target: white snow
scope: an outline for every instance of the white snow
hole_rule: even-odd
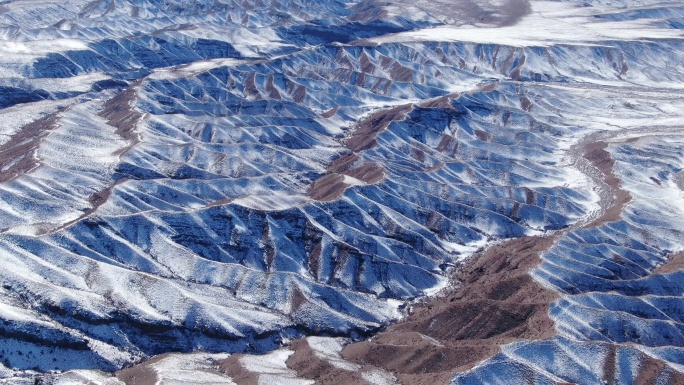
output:
[[[247,371],[259,374],[259,385],[312,385],[316,381],[298,378],[296,371],[288,368],[286,364],[287,358],[295,352],[287,349],[279,349],[267,354],[258,356],[244,356],[240,358],[240,362]]]
[[[249,60],[233,59],[230,58],[226,59],[221,59],[211,59],[198,61],[185,65],[155,69],[148,77],[149,79],[162,80],[174,79],[192,76],[212,69],[226,66],[231,67],[254,62]]]
[[[343,175],[343,183],[344,183],[351,186],[365,186],[369,184],[361,180],[347,175]]]
[[[394,385],[399,384],[398,378],[391,373],[383,370],[379,370],[364,371],[361,376],[367,381],[375,385]]]
[[[350,362],[343,359],[340,354],[347,340],[342,338],[318,337],[308,337],[307,342],[314,352],[315,355],[320,358],[325,360],[337,368],[350,371],[355,371],[360,370],[361,366]]]
[[[680,30],[653,27],[651,20],[615,21],[602,21],[591,17],[599,11],[592,7],[583,7],[568,3],[540,1],[531,1],[532,12],[513,26],[496,27],[471,25],[461,26],[440,26],[378,37],[369,40],[376,43],[436,41],[466,42],[499,44],[515,46],[547,46],[555,44],[577,44],[610,40],[669,39],[684,39]]]

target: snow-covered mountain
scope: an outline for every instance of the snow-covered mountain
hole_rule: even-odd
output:
[[[285,363],[292,352],[282,344],[307,335],[362,339],[408,314],[408,302],[453,287],[449,273],[475,252],[506,238],[557,236],[530,274],[539,285],[558,294],[547,312],[554,325],[554,338],[503,345],[499,355],[453,378],[453,383],[600,383],[612,361],[614,383],[632,383],[646,357],[661,364],[662,381],[680,372],[684,361],[681,312],[682,288],[677,267],[654,270],[684,249],[681,119],[684,115],[684,5],[651,1],[528,1],[522,0],[418,1],[160,0],[32,1],[0,2],[0,363],[0,377],[30,377],[43,372],[91,369],[114,371],[161,353],[203,351],[213,354],[166,357],[156,366],[198,368],[209,358],[224,365],[212,375],[228,378],[235,369],[275,365],[292,382],[300,375]],[[328,358],[373,383],[402,373],[380,367],[362,370],[336,347],[342,340],[318,338],[312,342]],[[55,376],[53,381],[116,381],[105,374],[85,371]],[[272,352],[265,358],[247,355],[232,359],[227,354]]]

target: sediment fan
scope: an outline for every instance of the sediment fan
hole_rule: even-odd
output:
[[[0,377],[21,383],[38,379],[54,383],[135,381],[194,382],[200,372],[209,383],[337,381],[342,375],[361,383],[578,383],[681,382],[683,353],[681,253],[684,249],[682,155],[684,6],[646,1],[545,2],[516,0],[412,2],[346,1],[17,1],[0,2],[0,281]],[[155,357],[115,375],[107,374],[160,354],[197,352]],[[440,293],[420,306],[413,300]],[[510,238],[473,259],[472,254]]]

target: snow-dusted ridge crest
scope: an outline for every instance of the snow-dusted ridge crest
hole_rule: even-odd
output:
[[[684,10],[678,5],[643,1],[622,7],[606,1],[580,6],[570,2],[495,0],[463,2],[444,13],[421,1],[406,5],[412,12],[376,2],[240,1],[73,0],[58,2],[11,1],[0,4],[0,319],[0,377],[20,376],[18,383],[38,374],[55,383],[131,381],[126,371],[115,378],[92,369],[112,372],[158,354],[197,351],[191,355],[164,355],[144,364],[160,383],[187,382],[197,370],[219,383],[241,383],[236,371],[254,372],[260,382],[312,383],[286,363],[295,350],[282,345],[307,335],[360,339],[405,316],[405,303],[448,286],[448,272],[477,250],[503,239],[565,231],[533,276],[562,295],[550,311],[558,332],[549,349],[566,352],[562,362],[587,368],[573,351],[626,342],[613,334],[617,300],[606,289],[612,270],[589,253],[569,252],[575,247],[638,259],[627,283],[640,286],[669,253],[680,251],[678,211],[682,197],[674,175],[679,175],[682,104]],[[574,227],[601,217],[610,194],[575,148],[592,137],[602,137],[616,162],[615,173],[634,199],[616,220],[592,231]],[[620,323],[638,331],[643,347],[625,348],[625,356],[654,356],[675,372],[680,366],[679,320],[668,312],[668,319],[651,322],[625,317]],[[521,379],[534,371],[537,384],[564,378],[566,368],[529,365],[544,347],[526,343],[505,347],[500,356],[453,380],[458,384],[485,378],[501,367],[522,367]],[[359,368],[339,355],[345,339],[308,338],[313,354],[339,370],[356,371],[368,384],[398,381],[396,373]],[[672,308],[681,305],[657,283],[648,285]],[[667,328],[669,345],[653,336]],[[579,380],[599,378],[591,367]],[[571,269],[563,265],[573,258],[582,260]],[[653,199],[666,193],[669,206]],[[576,312],[592,322],[577,322]],[[270,353],[262,357],[233,353]]]

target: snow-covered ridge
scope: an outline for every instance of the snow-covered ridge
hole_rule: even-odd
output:
[[[401,317],[402,303],[446,286],[446,271],[479,248],[500,239],[560,230],[600,215],[598,188],[568,151],[584,137],[597,132],[676,131],[682,114],[682,42],[676,22],[679,13],[662,4],[656,17],[605,18],[621,10],[609,7],[576,7],[564,3],[530,2],[531,12],[505,24],[493,13],[516,2],[485,1],[480,6],[491,22],[468,27],[463,19],[442,20],[423,13],[408,19],[390,9],[370,15],[361,3],[323,1],[315,8],[302,1],[109,1],[15,2],[3,4],[0,67],[6,108],[0,111],[7,176],[0,185],[0,300],[6,374],[30,370],[117,369],[147,356],[174,351],[264,352],[278,348],[283,342],[305,334],[361,336]],[[339,174],[344,188],[334,199],[317,200],[306,192],[313,183],[332,174]],[[362,122],[383,127],[370,138],[350,145]],[[579,37],[571,39],[566,26],[590,26]],[[383,171],[369,184],[360,170]],[[26,142],[23,136],[38,130],[41,139]],[[383,119],[396,106],[406,106],[399,115]],[[447,21],[462,24],[424,29]]]

